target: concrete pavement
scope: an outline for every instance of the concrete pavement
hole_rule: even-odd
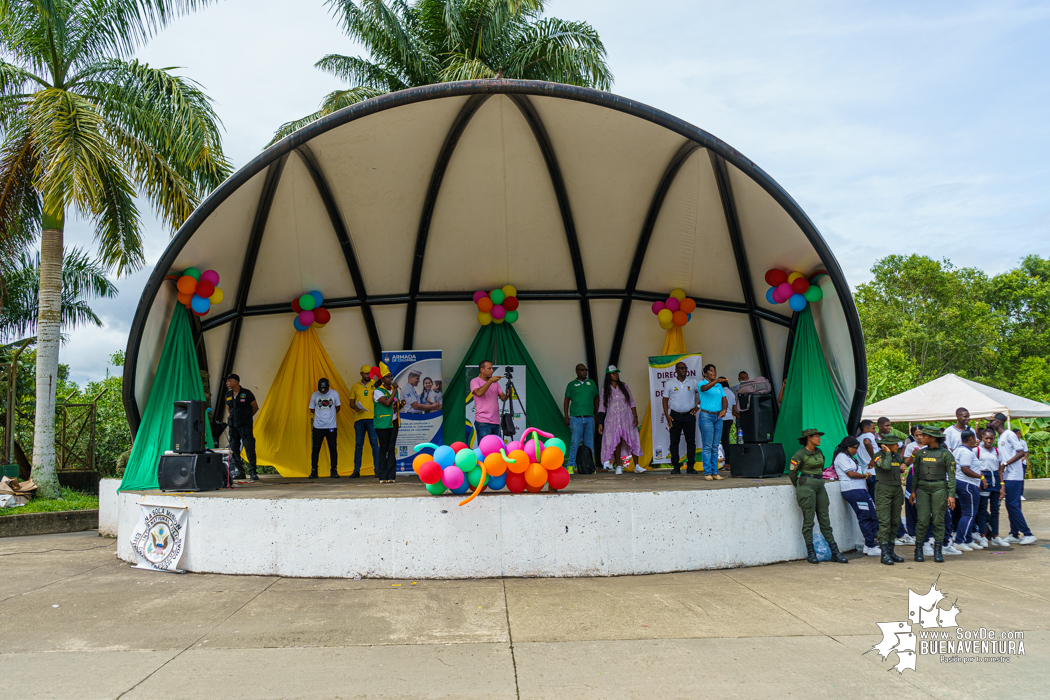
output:
[[[883,566],[873,557],[853,558],[849,565],[789,563],[753,568],[610,578],[413,581],[321,579],[157,573],[133,569],[114,558],[115,541],[89,533],[1,539],[0,550],[0,698],[636,698],[782,698],[786,696],[880,698],[1046,697],[1050,670],[1050,481],[1028,483],[1024,513],[1041,541],[1033,546],[968,553],[945,562]],[[1025,654],[1004,663],[941,663],[937,655],[919,657],[916,672],[897,673],[870,648],[882,639],[875,622],[907,620],[908,588],[924,594],[934,582],[959,609],[960,628],[1024,631]]]

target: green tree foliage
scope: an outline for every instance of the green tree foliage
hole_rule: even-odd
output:
[[[595,29],[587,23],[544,16],[546,0],[419,0],[410,4],[404,0],[326,0],[348,37],[365,45],[369,58],[331,54],[325,56],[314,65],[351,85],[326,95],[318,112],[280,126],[272,143],[340,108],[389,92],[435,83],[499,77],[557,82],[606,90],[612,85],[612,75],[606,60],[606,50]]]

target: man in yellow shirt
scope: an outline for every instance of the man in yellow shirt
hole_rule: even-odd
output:
[[[363,365],[360,369],[361,380],[350,388],[349,402],[355,413],[355,452],[354,469],[349,478],[359,478],[363,452],[364,436],[367,432],[372,451],[374,474],[377,474],[376,457],[378,453],[378,437],[374,425],[374,411],[373,386],[370,378],[371,366]]]

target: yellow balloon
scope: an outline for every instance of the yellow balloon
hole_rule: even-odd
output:
[[[663,322],[665,321],[660,321],[660,327],[665,330],[669,330],[674,326],[673,321]]]
[[[218,304],[222,302],[224,298],[224,294],[222,290],[216,287],[212,295],[209,299],[212,305]]]
[[[684,299],[686,295],[682,289],[674,289],[670,294],[670,296],[679,300],[680,301]]]
[[[479,312],[477,315],[478,322],[482,325],[489,325],[493,320],[491,313],[487,312]]]
[[[505,322],[505,318],[500,318],[502,319],[493,319],[493,322],[496,324],[501,324]]]
[[[668,309],[662,309],[657,315],[661,325],[672,322],[673,316],[673,312]]]
[[[504,293],[505,297],[516,297],[517,291],[514,286],[508,284],[501,289]]]
[[[793,283],[797,279],[805,277],[805,275],[801,273],[796,271],[789,274],[788,279],[788,284]]]

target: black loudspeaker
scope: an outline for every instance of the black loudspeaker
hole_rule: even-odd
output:
[[[176,453],[185,454],[200,453],[205,451],[206,447],[205,417],[207,413],[206,402],[194,400],[190,401],[174,401],[174,412],[172,428],[172,443],[171,450]]]
[[[773,405],[774,397],[770,394],[747,394],[739,397],[740,407],[738,421],[738,427],[742,431],[744,443],[767,443],[772,441],[775,424]]]
[[[752,478],[762,478],[783,476],[785,467],[785,456],[782,445],[778,443],[766,444],[730,444],[727,459],[730,465],[730,472],[732,477]]]
[[[158,479],[160,491],[208,491],[222,489],[225,479],[225,469],[221,454],[212,452],[205,452],[196,454],[163,454],[158,463]]]

